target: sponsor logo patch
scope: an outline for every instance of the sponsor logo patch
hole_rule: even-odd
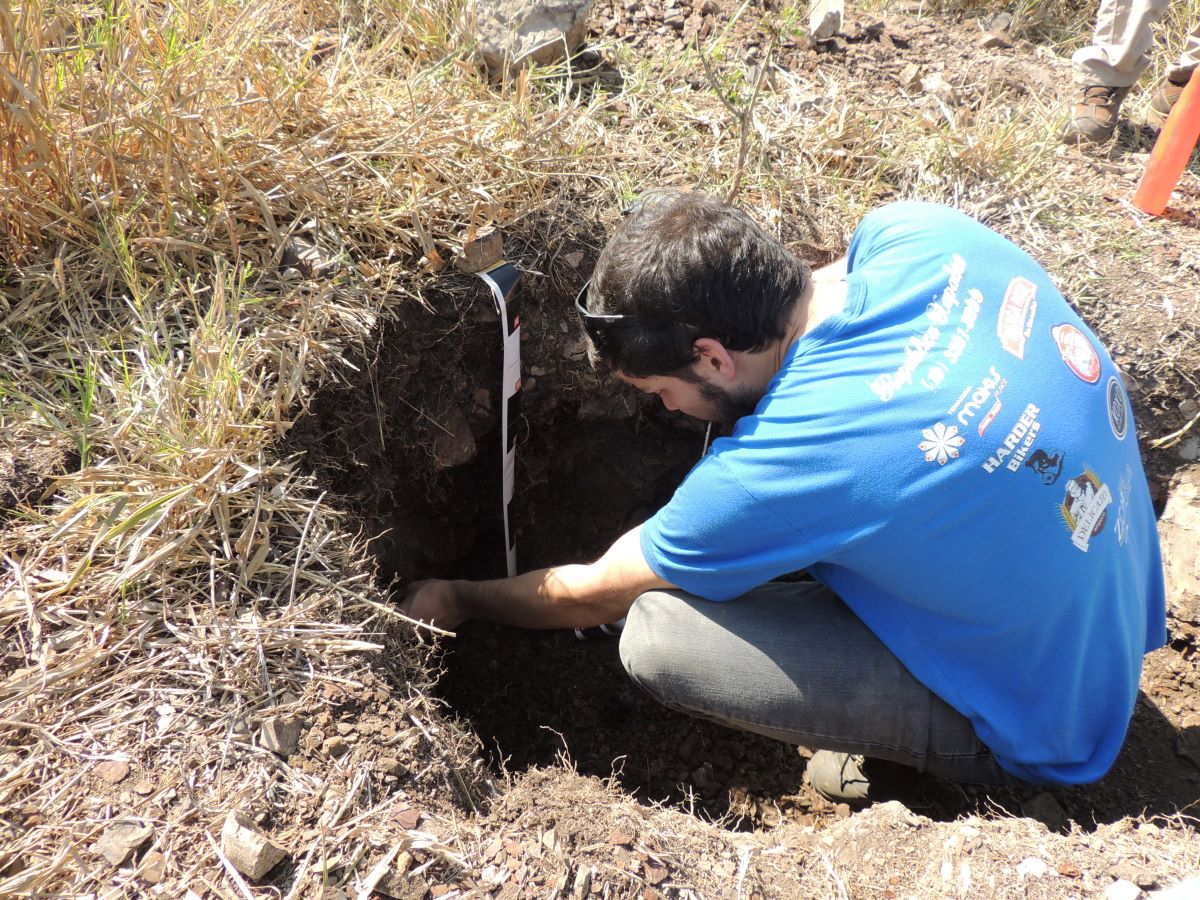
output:
[[[1118,512],[1114,528],[1119,544],[1123,546],[1127,543],[1129,536],[1129,501],[1131,496],[1133,479],[1133,472],[1131,466],[1127,465],[1124,473],[1119,484],[1119,501]]]
[[[1107,383],[1106,394],[1109,422],[1114,436],[1119,440],[1123,440],[1127,434],[1129,415],[1124,391],[1117,376],[1111,376]]]
[[[1037,285],[1021,276],[1011,280],[1006,290],[997,319],[997,334],[1002,348],[1019,359],[1023,359],[1026,341],[1031,332],[1036,313],[1037,305],[1036,299]]]
[[[1073,545],[1084,552],[1088,551],[1091,540],[1104,529],[1107,519],[1107,508],[1114,501],[1109,487],[1102,483],[1097,474],[1088,468],[1083,473],[1067,481],[1064,498],[1059,508],[1064,522],[1071,533]]]
[[[1038,418],[1041,411],[1037,405],[1030,403],[1025,408],[1017,422],[994,452],[981,464],[985,471],[991,474],[1004,465],[1009,471],[1018,472],[1037,439],[1041,426]]]
[[[1059,349],[1062,358],[1069,368],[1082,380],[1090,384],[1096,383],[1100,376],[1100,360],[1095,348],[1083,333],[1073,324],[1062,324],[1052,328],[1051,333]]]
[[[922,430],[924,439],[917,447],[924,453],[926,462],[937,462],[940,466],[945,465],[948,460],[958,458],[960,454],[959,449],[965,442],[965,438],[958,434],[958,427],[954,425],[948,426],[939,421],[929,428]]]
[[[1038,474],[1045,485],[1054,485],[1062,474],[1065,454],[1060,451],[1052,450],[1048,452],[1042,448],[1038,448],[1031,453],[1025,461],[1025,467]]]
[[[1007,385],[1007,381],[993,365],[978,385],[971,384],[964,388],[956,401],[946,413],[955,416],[959,424],[964,430],[990,401],[991,405],[978,424],[978,434],[982,437],[1002,407],[1000,397]]]

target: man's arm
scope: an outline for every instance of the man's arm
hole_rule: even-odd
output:
[[[466,619],[480,618],[503,624],[527,628],[583,628],[613,622],[625,616],[637,596],[648,590],[673,587],[649,568],[641,551],[639,526],[618,539],[598,561],[590,564],[565,565],[530,572],[507,579],[481,582],[461,581],[425,581],[412,585],[401,609],[409,617],[451,630]]]

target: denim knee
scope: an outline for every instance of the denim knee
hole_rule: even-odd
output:
[[[664,604],[678,601],[663,592],[651,591],[639,596],[628,612],[619,643],[619,653],[622,664],[631,679],[650,694],[661,701],[663,697],[662,682],[672,669],[669,658],[671,650],[669,639],[665,639],[662,629],[653,627],[652,621],[660,619]]]

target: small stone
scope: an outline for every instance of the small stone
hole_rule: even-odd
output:
[[[350,745],[345,738],[339,735],[334,735],[325,740],[322,746],[322,750],[326,755],[336,757],[343,755],[350,749]]]
[[[1007,49],[1013,46],[1011,40],[1002,34],[991,32],[986,32],[980,36],[979,41],[980,46],[986,49]]]
[[[1196,437],[1189,437],[1181,443],[1177,451],[1177,455],[1183,460],[1188,462],[1195,461],[1200,458],[1200,438]]]
[[[310,278],[328,271],[332,266],[333,260],[326,257],[317,245],[305,237],[294,235],[285,240],[279,266],[283,269],[294,269],[306,278]]]
[[[652,885],[657,885],[662,883],[667,877],[669,873],[667,867],[656,861],[647,860],[643,862],[643,873],[647,882]]]
[[[472,273],[483,271],[500,262],[503,257],[503,244],[500,232],[492,229],[480,232],[471,240],[464,241],[462,255],[455,260],[455,265],[461,272]]]
[[[455,467],[471,461],[475,457],[477,448],[467,415],[459,408],[455,406],[447,410],[434,428],[433,445],[432,450],[438,469]]]
[[[150,779],[144,778],[136,783],[133,787],[134,792],[142,796],[146,796],[153,792],[154,788],[154,784]]]
[[[1035,857],[1027,857],[1020,862],[1017,867],[1017,872],[1020,877],[1038,879],[1043,877],[1048,872],[1048,865],[1042,859]]]
[[[572,890],[572,896],[573,900],[584,900],[591,891],[593,872],[591,868],[581,868],[577,870],[573,883]]]
[[[397,759],[393,757],[382,757],[377,760],[376,765],[379,770],[385,774],[396,776],[403,776],[406,772],[406,767]]]
[[[343,736],[347,736],[356,730],[353,724],[346,722],[339,722],[336,726],[337,733]]]
[[[920,86],[923,92],[940,99],[951,106],[959,103],[959,97],[956,89],[947,81],[941,73],[935,72],[920,79]]]
[[[1066,859],[1061,862],[1057,868],[1058,873],[1064,877],[1071,878],[1080,878],[1082,875],[1082,869],[1071,859]]]
[[[268,719],[264,722],[259,734],[259,742],[262,747],[283,757],[289,757],[297,751],[304,724],[301,720],[291,717],[277,716]]]
[[[419,810],[407,808],[397,811],[394,815],[395,820],[401,829],[408,831],[415,830],[419,823],[422,814]]]
[[[1105,900],[1135,900],[1142,895],[1142,891],[1137,885],[1122,879],[1114,882],[1107,887],[1104,892]]]
[[[166,858],[157,851],[150,851],[143,858],[137,875],[144,881],[151,884],[157,884],[161,882],[164,876],[166,867]]]
[[[842,29],[844,9],[844,0],[814,0],[810,7],[809,16],[809,33],[814,41],[824,41],[832,38]]]
[[[406,877],[393,871],[388,871],[375,886],[374,891],[394,900],[423,900],[427,893],[427,886],[423,879]]]
[[[978,21],[982,31],[1001,34],[1008,32],[1013,23],[1014,19],[1012,14],[1006,11],[1002,11],[983,18]]]
[[[128,776],[130,767],[128,762],[116,760],[109,760],[99,764],[96,768],[96,774],[102,780],[110,784],[114,784],[118,783]]]
[[[908,63],[902,70],[899,77],[900,82],[903,87],[910,90],[914,90],[920,86],[921,80],[920,67],[915,63]]]
[[[497,76],[506,69],[512,73],[528,64],[551,65],[565,58],[579,48],[586,36],[588,16],[594,0],[476,0],[467,6],[467,21],[474,34],[476,51],[490,72]]]
[[[583,260],[584,255],[582,251],[575,251],[564,255],[564,260],[573,268],[578,268]]]
[[[1156,879],[1148,870],[1130,861],[1125,861],[1110,869],[1109,875],[1119,881],[1128,881],[1143,889],[1149,890],[1156,885]]]
[[[235,810],[228,814],[221,832],[221,845],[223,853],[237,870],[254,882],[259,880],[286,857],[288,853],[263,833],[248,815]]]
[[[114,865],[121,865],[135,850],[146,842],[153,834],[153,827],[138,819],[127,818],[114,821],[105,831],[101,837],[93,846],[93,850]]]

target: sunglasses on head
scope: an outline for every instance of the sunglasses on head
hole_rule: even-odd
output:
[[[590,284],[590,280],[582,286],[575,299],[575,306],[580,315],[585,332],[600,355],[604,356],[610,328],[613,324],[625,320],[633,320],[632,316],[621,314],[593,314],[588,311],[585,300]]]

